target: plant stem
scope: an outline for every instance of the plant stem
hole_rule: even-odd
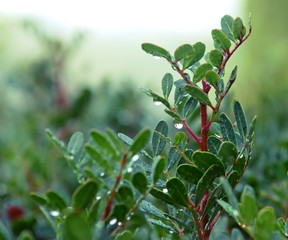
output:
[[[195,140],[199,145],[201,141],[201,140],[193,131],[187,124],[185,119],[183,119],[182,122],[183,126],[186,130]]]
[[[116,180],[112,190],[111,189],[110,197],[108,201],[104,212],[102,216],[101,220],[104,221],[106,220],[110,213],[112,208],[112,204],[116,193],[116,190],[120,182],[122,175],[123,170],[126,164],[126,162],[128,154],[126,151],[123,155],[121,162],[121,164],[118,175],[116,176]]]

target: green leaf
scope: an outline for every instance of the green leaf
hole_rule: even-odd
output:
[[[186,138],[186,133],[184,132],[177,132],[175,135],[173,142],[174,145],[179,146]]]
[[[248,138],[249,142],[251,142],[253,138],[255,129],[256,121],[257,117],[255,116],[252,121],[249,127]]]
[[[206,105],[212,106],[212,104],[209,99],[208,95],[202,91],[199,87],[188,85],[184,87],[185,91],[200,102],[201,103],[205,104]]]
[[[96,224],[97,219],[97,215],[100,204],[102,199],[96,201],[94,201],[89,209],[88,215],[87,217],[87,221],[92,225]]]
[[[180,80],[176,80],[174,83],[175,87],[177,88],[181,88],[185,86],[186,85],[187,85],[186,81],[183,79],[178,79]]]
[[[159,136],[158,132],[162,134],[163,136],[167,137],[168,133],[168,124],[163,120],[162,120],[158,122],[152,135],[152,147],[154,156],[156,156],[160,155],[164,148],[166,144],[166,141]]]
[[[128,207],[132,207],[134,205],[135,201],[133,193],[133,191],[129,185],[122,185],[117,189],[116,198],[116,199],[118,203],[122,203],[128,206]]]
[[[117,221],[122,222],[126,220],[126,214],[127,214],[129,210],[127,206],[125,205],[127,204],[116,204],[113,208],[113,209],[112,213],[110,217],[112,218],[110,219],[115,219],[116,217]]]
[[[212,154],[217,154],[221,144],[222,143],[220,139],[214,136],[209,136],[207,142],[208,140],[208,148],[209,152],[214,153]]]
[[[238,215],[237,216],[238,218],[239,212],[238,202],[236,197],[237,196],[235,196],[232,188],[227,180],[223,177],[219,179],[221,180],[220,181],[222,185],[228,199],[228,201],[237,212]]]
[[[233,170],[234,170],[238,173],[239,177],[243,177],[241,176],[243,175],[245,171],[246,161],[246,157],[243,155],[241,155],[236,163],[234,163],[234,165]]]
[[[227,213],[228,214],[239,224],[240,224],[238,219],[239,215],[239,213],[237,209],[233,208],[233,206],[226,202],[222,200],[217,200],[218,203]]]
[[[136,240],[132,233],[130,231],[126,230],[124,231],[118,235],[117,236],[115,239],[116,240]]]
[[[66,152],[65,143],[64,145],[63,141],[59,140],[49,129],[46,129],[46,133],[48,136],[51,142],[64,154],[66,153]]]
[[[176,88],[174,94],[174,105],[177,106],[182,103],[183,99],[187,96],[187,94],[184,89],[185,88]]]
[[[219,157],[223,163],[224,163],[226,167],[229,167],[233,165],[236,160],[238,156],[237,148],[236,147],[234,143],[225,141],[223,142],[222,142],[218,153]]]
[[[246,225],[251,225],[253,224],[257,214],[257,207],[255,195],[254,190],[249,186],[245,186],[245,187],[241,195],[241,201],[239,204],[239,209],[241,217],[241,222]]]
[[[183,110],[185,118],[188,118],[193,112],[197,106],[198,102],[195,98],[191,96],[186,102],[184,106],[184,109]]]
[[[193,49],[189,57],[185,58],[183,62],[183,68],[185,69],[191,66],[197,62],[201,60],[205,53],[206,48],[205,44],[201,43],[202,42],[198,42],[193,45],[192,44],[192,49]]]
[[[71,214],[67,216],[63,224],[63,239],[76,240],[88,239],[92,239],[92,236],[91,229],[87,221],[84,220],[80,215],[76,214]]]
[[[148,183],[147,179],[144,173],[140,172],[136,172],[133,176],[132,179],[132,183],[135,188],[142,194],[144,194],[145,193],[147,189]]]
[[[40,205],[46,205],[48,201],[45,195],[37,192],[31,192],[30,195],[31,198]]]
[[[165,219],[164,213],[159,209],[151,203],[147,201],[143,200],[143,202],[142,200],[139,206],[139,210],[145,213],[147,213],[156,217],[160,218]]]
[[[185,44],[180,46],[175,50],[174,54],[176,62],[180,60],[188,57],[192,54],[193,54],[193,48],[192,46],[188,44]]]
[[[233,106],[234,114],[238,130],[242,140],[242,143],[245,143],[247,134],[247,122],[245,114],[241,105],[239,102],[240,101],[235,101]]]
[[[28,230],[23,230],[17,238],[17,240],[35,240],[35,238],[32,233]]]
[[[268,206],[266,206],[259,211],[257,215],[255,224],[254,229],[254,239],[257,240],[268,240],[275,228],[276,224],[276,216],[273,208]]]
[[[196,83],[200,81],[204,78],[206,72],[213,69],[212,65],[209,63],[205,63],[201,65],[196,69],[196,70],[193,77],[193,83]]]
[[[215,72],[211,70],[210,70],[206,72],[205,77],[206,81],[213,86],[217,88],[217,84],[220,79],[220,76]]]
[[[190,205],[188,198],[187,188],[184,184],[179,178],[173,177],[166,182],[166,186],[168,190],[169,195],[180,205],[187,207]]]
[[[234,20],[233,25],[233,35],[235,39],[242,39],[245,34],[243,36],[242,32],[243,28],[244,30],[243,20],[242,22],[241,18],[238,17]]]
[[[171,107],[169,103],[166,99],[155,93],[152,90],[144,88],[140,88],[140,90],[148,96],[153,98],[153,102],[156,103],[154,102],[158,103],[157,102],[161,103],[169,109],[171,109]]]
[[[209,60],[213,66],[217,67],[218,68],[220,67],[223,60],[223,55],[221,51],[217,49],[213,49],[215,50],[211,50],[209,56]]]
[[[231,235],[231,239],[236,240],[245,240],[241,232],[238,228],[233,228],[232,231]]]
[[[223,169],[218,165],[214,165],[210,166],[201,178],[197,184],[196,189],[196,198],[195,202],[197,206],[201,201],[205,194],[208,190],[213,184],[214,180],[218,177],[223,176]]]
[[[78,211],[84,211],[93,200],[94,199],[96,194],[98,191],[98,185],[94,180],[90,179],[88,179],[88,180],[81,184],[74,192],[72,198],[72,207]]]
[[[92,130],[90,133],[91,136],[94,141],[101,152],[104,152],[114,157],[117,157],[117,152],[115,148],[108,138],[102,133],[100,131],[96,130]]]
[[[176,120],[177,122],[181,122],[182,121],[181,117],[177,112],[167,109],[163,110],[170,116]]]
[[[166,160],[164,157],[159,157],[161,156],[154,158],[154,161],[152,167],[152,180],[154,184],[157,182],[163,172],[164,168],[165,168]]]
[[[165,99],[169,99],[168,98],[171,92],[173,85],[173,78],[172,74],[168,73],[166,73],[163,78],[162,81],[162,91],[165,98]]]
[[[107,134],[119,152],[124,152],[125,150],[123,145],[116,133],[111,129],[107,128],[106,131]]]
[[[151,133],[149,129],[143,129],[138,133],[134,139],[133,143],[132,144],[129,149],[130,152],[134,155],[142,150],[147,144],[150,139],[150,137]]]
[[[47,198],[49,206],[53,209],[56,210],[60,210],[60,211],[66,208],[67,206],[67,204],[64,198],[58,193],[52,190],[48,190],[45,194]]]
[[[234,82],[235,82],[237,75],[237,71],[238,67],[236,66],[235,66],[231,73],[230,78],[229,76],[229,81],[227,83],[225,87],[225,92],[227,93],[231,87]]]
[[[3,222],[1,220],[0,222],[0,239],[3,240],[8,240],[12,239],[9,233],[7,228],[5,227]]]
[[[84,138],[83,133],[79,132],[75,132],[70,139],[67,147],[67,151],[69,154],[74,155],[78,153],[81,149],[84,141]]]
[[[220,170],[220,174],[223,175],[225,174],[224,167],[224,166],[220,159],[215,155],[209,152],[199,151],[195,151],[192,157],[193,161],[196,165],[202,172],[206,172],[212,165],[216,165],[218,166]]]
[[[172,227],[168,225],[163,223],[161,220],[149,219],[147,220],[154,225],[156,225],[170,232],[174,232],[172,233],[177,232]]]
[[[225,34],[231,41],[235,42],[234,36],[233,33],[233,21],[234,21],[232,17],[228,15],[225,15],[221,20],[221,26],[222,30]]]
[[[221,113],[220,116],[220,127],[222,135],[225,141],[229,141],[235,144],[236,146],[236,136],[234,131],[233,126],[230,120],[225,113]]]
[[[190,164],[182,164],[178,166],[177,170],[177,174],[183,178],[183,179],[189,183],[193,184],[197,184],[198,182],[201,178],[203,174],[197,167],[193,166]]]
[[[229,39],[225,34],[224,32],[218,29],[214,29],[213,31],[212,29],[212,37],[216,45],[217,43],[221,48],[221,49],[225,51],[229,50],[230,46],[231,48],[231,43]]]
[[[156,45],[149,43],[143,43],[142,46],[142,48],[146,53],[151,54],[154,56],[161,57],[168,59],[171,59],[170,53],[165,49]]]
[[[125,143],[129,146],[131,146],[133,143],[134,142],[133,139],[132,139],[126,135],[122,133],[118,133],[118,137]]]
[[[151,195],[156,198],[160,200],[169,204],[173,205],[175,201],[173,200],[169,194],[165,193],[162,191],[156,188],[153,188],[150,192]]]
[[[170,170],[180,158],[181,157],[180,155],[175,148],[170,148],[168,154],[168,163],[167,170]]]

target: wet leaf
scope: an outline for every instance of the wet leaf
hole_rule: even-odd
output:
[[[170,53],[165,49],[156,45],[149,43],[143,43],[142,46],[142,48],[146,53],[151,54],[154,56],[161,57],[168,59],[171,59]]]
[[[173,78],[172,74],[168,73],[166,73],[163,78],[162,81],[162,91],[165,98],[165,99],[169,99],[168,98],[171,92],[173,85]]]
[[[193,77],[193,82],[196,83],[200,81],[204,78],[206,72],[213,69],[212,65],[209,63],[205,63],[201,65],[196,69],[196,70]]]
[[[66,239],[73,240],[88,239],[92,239],[92,236],[91,229],[88,223],[82,217],[77,214],[71,214],[67,216],[63,224],[63,238]]]
[[[222,50],[227,51],[231,47],[231,43],[229,39],[225,34],[224,32],[218,29],[214,29],[213,31],[212,29],[212,37],[215,43],[219,45],[220,46]]]
[[[158,132],[162,134],[163,136],[167,137],[168,133],[168,124],[163,120],[162,120],[158,122],[152,135],[152,147],[154,155],[155,156],[156,156],[160,155],[164,148],[166,144],[166,141],[159,136]]]
[[[221,160],[215,155],[209,152],[199,151],[195,151],[192,157],[193,161],[199,169],[200,171],[205,172],[206,172],[208,168],[209,168],[213,165],[215,165],[219,166],[220,172],[220,174],[224,175],[225,171],[224,170],[224,166]]]
[[[132,179],[132,183],[135,188],[141,193],[143,194],[145,193],[147,189],[148,183],[147,179],[144,173],[140,172],[136,172],[133,176]]]
[[[67,206],[67,204],[65,200],[60,194],[55,191],[51,190],[48,190],[45,194],[48,201],[48,205],[54,210],[60,210],[60,211],[66,208]]]
[[[223,55],[221,51],[217,49],[213,49],[215,50],[211,50],[209,56],[209,60],[213,66],[217,67],[218,68],[220,67],[223,59]]]
[[[157,182],[163,172],[164,168],[165,168],[166,160],[164,157],[159,157],[161,156],[154,158],[154,161],[152,167],[152,178],[154,185]]]
[[[191,53],[188,57],[184,59],[183,64],[183,68],[185,69],[191,66],[197,62],[201,60],[205,53],[206,48],[205,44],[201,43],[202,42],[198,42],[193,45],[192,44],[192,49],[193,49]]]
[[[184,184],[179,178],[173,177],[167,181],[166,186],[168,190],[169,195],[175,200],[175,202],[179,204],[179,205],[186,206],[186,207],[190,205],[188,198],[187,188]]]
[[[78,153],[81,149],[84,141],[84,138],[83,133],[79,132],[75,132],[70,139],[67,147],[67,151],[69,154],[74,155]]]
[[[233,126],[230,120],[225,113],[221,113],[220,118],[220,127],[222,135],[225,141],[229,141],[235,144],[236,146],[236,136],[234,131]]]
[[[233,33],[233,23],[234,19],[230,16],[229,15],[225,15],[221,20],[221,26],[222,30],[225,34],[231,41],[235,42],[235,39]]]
[[[200,179],[201,178],[203,174],[197,167],[193,166],[190,164],[182,164],[178,166],[177,170],[177,174],[183,178],[183,179],[189,183],[193,184],[197,184]]]
[[[197,106],[198,102],[195,98],[191,96],[186,102],[184,106],[184,109],[183,110],[185,118],[188,118],[193,112]]]
[[[208,95],[205,93],[199,88],[195,86],[192,86],[188,85],[184,87],[185,91],[200,102],[201,103],[205,104],[206,105],[212,106],[212,104],[209,99]]]
[[[142,150],[147,144],[150,139],[150,137],[151,133],[149,129],[143,129],[138,133],[134,139],[133,143],[132,144],[129,149],[130,152],[134,155]]]

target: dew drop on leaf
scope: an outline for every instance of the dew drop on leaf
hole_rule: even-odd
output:
[[[100,177],[104,177],[105,176],[105,172],[101,172],[100,175]]]
[[[135,162],[136,161],[139,159],[139,155],[137,154],[133,156],[131,160]]]
[[[113,225],[117,223],[117,219],[116,218],[112,219],[109,223],[111,225]]]
[[[168,190],[169,189],[165,188],[161,191],[164,193],[168,193]]]
[[[53,217],[58,217],[60,214],[60,212],[55,210],[51,210],[53,211],[50,211],[50,215]]]
[[[131,168],[133,167],[129,167],[127,170],[128,173],[131,173],[133,169]]]
[[[156,106],[160,106],[162,103],[160,101],[154,100],[153,101],[154,105]]]
[[[153,55],[154,59],[159,60],[162,58],[158,56],[154,56]]]
[[[173,122],[175,128],[178,129],[182,129],[183,128],[183,124],[182,123],[175,120]]]
[[[97,201],[101,200],[102,197],[101,196],[97,196],[96,199]]]

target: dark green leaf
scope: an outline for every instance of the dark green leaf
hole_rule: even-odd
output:
[[[40,205],[46,205],[48,201],[47,200],[46,196],[43,194],[36,192],[32,192],[31,194],[30,192],[30,197],[36,202]]]
[[[160,200],[167,203],[172,205],[172,203],[173,205],[175,201],[173,200],[169,194],[165,193],[162,191],[156,188],[153,188],[150,192],[151,195]]]
[[[214,134],[219,136],[220,138],[221,134],[222,136],[220,127],[219,123],[213,122],[210,127],[210,131]]]
[[[179,204],[179,205],[186,206],[186,207],[190,205],[188,198],[187,188],[184,184],[179,178],[173,177],[167,181],[166,186],[168,190],[169,195],[175,200],[175,202]]]
[[[219,167],[221,176],[222,174],[223,176],[225,172],[224,170],[224,166],[220,159],[215,155],[209,152],[195,151],[192,157],[193,161],[196,165],[202,172],[206,172],[212,165],[216,165]]]
[[[121,203],[131,206],[134,204],[134,197],[132,189],[129,187],[131,186],[123,185],[117,189],[116,200]]]
[[[166,73],[163,78],[162,81],[162,91],[165,98],[165,99],[169,99],[168,98],[171,92],[173,85],[173,78],[172,74],[168,73]]]
[[[183,88],[176,88],[174,95],[174,105],[177,106],[182,103],[183,99],[187,96],[187,94],[184,90]]]
[[[218,165],[212,165],[212,166],[208,168],[197,184],[196,189],[196,200],[195,202],[197,206],[201,201],[205,194],[212,185],[214,181],[217,177],[223,176],[223,169]]]
[[[241,105],[239,102],[240,101],[235,101],[233,111],[234,109],[234,114],[237,125],[238,130],[242,140],[242,143],[245,143],[247,134],[247,122],[245,114]]]
[[[229,39],[225,34],[224,32],[218,29],[214,29],[213,31],[212,29],[212,37],[215,43],[219,45],[220,46],[222,50],[227,51],[231,47],[231,43]]]
[[[252,121],[249,128],[248,137],[249,142],[251,142],[253,138],[254,134],[255,127],[256,123],[256,116],[255,116]]]
[[[241,33],[244,27],[243,24],[243,20],[242,22],[241,18],[238,17],[234,20],[233,25],[233,35],[235,39],[241,39],[243,38],[243,34]]]
[[[148,183],[146,176],[145,177],[144,173],[141,172],[137,172],[133,175],[132,179],[132,183],[135,188],[141,193],[144,194],[146,192]]]
[[[17,240],[35,240],[35,238],[32,233],[28,230],[23,230],[17,238]],[[1,234],[0,232],[0,236],[1,238]]]
[[[251,225],[253,224],[257,214],[257,207],[255,195],[254,190],[249,186],[245,186],[245,187],[241,195],[241,201],[239,204],[239,209],[241,216],[241,222],[245,224],[246,225]]]
[[[100,131],[96,130],[92,130],[90,133],[91,136],[94,141],[101,151],[102,153],[102,151],[106,153],[107,153],[112,156],[117,157],[117,152],[115,148],[108,138],[102,133]]]
[[[228,176],[228,181],[232,188],[234,188],[237,184],[239,182],[240,176],[237,171],[233,170]]]
[[[188,85],[186,86],[185,87],[185,91],[200,102],[201,103],[205,104],[206,105],[212,106],[212,104],[209,99],[208,95],[205,93],[199,88],[195,86],[192,86]]]
[[[107,128],[106,131],[107,134],[110,138],[113,143],[116,147],[119,152],[124,152],[125,150],[123,145],[116,133],[111,129]]]
[[[156,225],[164,229],[169,231],[170,232],[176,232],[172,227],[168,225],[163,223],[161,220],[149,219],[147,220],[154,225]]]
[[[228,199],[228,201],[232,206],[233,208],[237,210],[237,214],[239,215],[238,201],[237,200],[236,196],[235,196],[232,188],[227,180],[228,179],[222,178],[220,178],[221,182],[222,185]]]
[[[66,152],[65,144],[60,140],[48,129],[46,129],[46,132],[50,140],[61,152],[65,154]]]
[[[91,225],[94,225],[96,223],[97,219],[97,215],[100,203],[101,203],[101,199],[97,201],[95,201],[93,202],[90,208],[88,213],[87,220]]]
[[[118,235],[117,236],[115,239],[116,240],[136,240],[135,237],[134,237],[132,232],[126,230],[122,232]]]
[[[217,49],[213,49],[215,50],[211,50],[209,55],[209,59],[212,65],[218,68],[220,67],[223,59],[223,55],[221,51]]]
[[[183,64],[183,68],[185,69],[191,66],[197,62],[200,61],[203,56],[204,56],[206,47],[203,43],[199,42],[198,42],[193,45],[192,46],[193,51],[191,53],[189,57],[185,58]]]
[[[152,167],[152,178],[154,185],[157,182],[163,172],[164,168],[165,168],[166,160],[164,157],[159,157],[161,156],[154,158],[154,161]]]
[[[52,190],[48,190],[45,194],[47,198],[49,206],[53,209],[56,210],[62,210],[66,208],[67,206],[67,204],[64,198],[58,193]]]
[[[246,159],[244,155],[240,156],[237,162],[235,163],[237,164],[234,164],[233,170],[237,171],[238,175],[239,173],[239,177],[240,177],[244,174],[246,162]]]
[[[90,226],[89,225],[80,215],[76,214],[71,214],[67,216],[63,224],[63,239],[76,240],[88,239],[92,239],[92,235]]]
[[[168,153],[168,163],[167,170],[170,170],[180,158],[180,156],[176,149],[174,148],[170,148],[169,152]]]
[[[205,77],[206,81],[210,84],[215,87],[217,87],[217,84],[220,79],[219,75],[215,72],[211,70],[210,70],[206,72]]]
[[[212,65],[209,63],[205,63],[201,65],[196,69],[196,70],[193,77],[193,82],[196,83],[200,81],[204,78],[206,72],[213,69]]]
[[[88,179],[88,180],[81,184],[74,192],[72,198],[72,207],[77,210],[81,210],[81,211],[85,210],[95,197],[95,196],[98,191],[98,185],[94,180],[90,179]]]
[[[159,218],[165,219],[164,213],[159,209],[151,203],[147,201],[143,200],[143,202],[142,200],[139,206],[139,210],[145,213],[149,213],[149,214]]]
[[[219,157],[221,160],[225,165],[226,167],[230,166],[228,167],[232,166],[237,158],[238,154],[237,149],[234,143],[225,141],[226,142],[222,142],[218,153]]]
[[[152,135],[152,147],[154,155],[155,156],[156,156],[160,155],[164,148],[166,144],[166,141],[160,137],[157,133],[161,133],[163,136],[167,137],[168,133],[168,124],[163,120],[162,120],[158,122]]]
[[[236,240],[245,240],[241,232],[238,228],[234,228],[233,230],[232,228],[231,239]]]
[[[176,88],[181,88],[185,86],[186,85],[187,85],[186,81],[184,79],[180,79],[176,81],[175,80],[174,84]]]
[[[254,229],[254,239],[257,240],[268,240],[275,228],[276,224],[276,216],[273,208],[268,206],[266,206],[259,211],[257,215],[255,224]]]
[[[225,113],[221,113],[220,118],[220,127],[222,135],[225,141],[229,141],[235,144],[236,146],[236,136],[234,131],[233,126],[230,120]]]
[[[165,109],[164,111],[170,116],[176,120],[177,122],[181,122],[182,120],[180,115],[176,112],[171,110]]]
[[[226,85],[225,90],[226,94],[228,92],[232,85],[235,81],[237,76],[237,68],[239,67],[235,66],[231,73],[229,80]]]
[[[162,57],[167,59],[171,59],[170,53],[166,50],[163,48],[153,44],[149,43],[143,43],[142,46],[142,48],[146,53],[151,54],[154,56]]]
[[[132,144],[129,149],[130,152],[134,155],[142,150],[147,144],[150,139],[150,137],[151,133],[149,129],[143,129],[137,134]]]
[[[186,102],[184,106],[184,110],[183,108],[185,118],[187,118],[192,114],[196,107],[198,103],[198,102],[195,98],[191,96]]]
[[[186,133],[184,132],[177,132],[174,138],[173,143],[174,145],[179,146],[186,138]]]
[[[185,44],[180,46],[175,50],[174,54],[176,62],[180,60],[188,57],[192,55],[190,54],[193,54],[193,50],[192,46],[188,44]]]
[[[196,167],[189,164],[181,164],[177,169],[177,174],[183,178],[183,179],[189,183],[193,184],[197,184],[201,177],[202,177],[203,173]]]
[[[234,36],[233,33],[233,21],[234,21],[232,17],[228,15],[225,15],[221,20],[221,26],[222,30],[231,41],[235,42]]]
[[[116,204],[113,208],[112,214],[111,215],[111,219],[115,219],[116,217],[117,221],[122,222],[126,220],[126,214],[128,213],[129,209],[126,205],[127,204]]]
[[[81,149],[84,141],[84,138],[83,133],[79,132],[75,132],[70,139],[67,147],[67,151],[69,154],[74,155],[78,153]]]
[[[220,139],[214,136],[209,136],[208,139],[208,146],[209,152],[214,153],[212,154],[217,154],[221,144],[222,143]]]

